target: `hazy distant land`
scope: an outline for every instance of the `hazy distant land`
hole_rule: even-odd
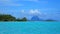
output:
[[[28,20],[26,17],[22,18],[17,18],[13,16],[5,14],[0,14],[0,21],[54,21],[56,20],[46,19],[48,20],[44,20],[40,19],[38,16],[34,16],[30,19],[32,20]]]

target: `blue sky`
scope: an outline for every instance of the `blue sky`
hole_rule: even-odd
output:
[[[51,19],[60,20],[60,15],[59,17],[60,13],[60,0],[0,0],[0,13],[5,14],[12,14],[10,15],[17,17],[15,18],[20,18],[27,17],[27,19],[31,19],[32,16],[35,15],[39,16],[41,19]]]

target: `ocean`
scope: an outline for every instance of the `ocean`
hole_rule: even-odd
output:
[[[48,22],[36,21],[29,21],[31,22],[27,21],[29,22],[0,22],[0,34],[60,34],[60,22]]]

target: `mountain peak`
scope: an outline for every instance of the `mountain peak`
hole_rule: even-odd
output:
[[[33,21],[39,21],[41,19],[37,16],[34,16],[30,19]]]

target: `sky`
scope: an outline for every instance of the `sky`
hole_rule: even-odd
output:
[[[44,19],[49,19],[60,20],[60,0],[0,0],[0,13],[3,14],[9,14],[17,18],[21,18],[26,17],[27,19],[31,19],[32,16],[36,15],[40,18],[46,20]]]

